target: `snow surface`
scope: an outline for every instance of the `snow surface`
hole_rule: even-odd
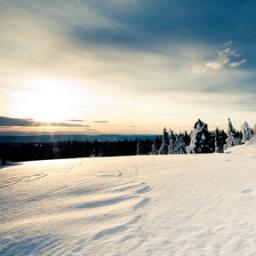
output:
[[[256,144],[246,145],[231,148],[226,154],[145,156],[58,160],[29,162],[21,165],[0,169],[0,255],[111,255],[183,255],[256,255]]]

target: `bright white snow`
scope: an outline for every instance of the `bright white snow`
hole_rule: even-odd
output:
[[[142,156],[126,157],[79,159],[29,162],[19,165],[0,169],[0,255],[94,255],[155,255],[190,255],[256,255],[256,146],[252,144],[231,148],[229,152],[224,154],[193,155]]]

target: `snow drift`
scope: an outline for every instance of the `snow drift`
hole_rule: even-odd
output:
[[[30,162],[0,170],[0,238],[0,255],[155,255],[256,255],[256,145],[252,141],[250,144],[231,148],[227,153],[221,154],[146,156],[59,160]]]

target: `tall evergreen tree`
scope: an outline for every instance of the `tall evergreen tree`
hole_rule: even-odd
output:
[[[185,131],[184,136],[184,141],[187,147],[188,146],[189,146],[191,140],[190,135],[186,132],[188,131]],[[192,131],[191,130],[191,132],[192,132]]]
[[[218,128],[216,128],[215,133],[215,151],[216,153],[220,153],[219,142],[219,132]]]
[[[159,154],[168,154],[168,151],[169,139],[168,133],[165,127],[163,131],[163,132],[161,145],[159,150],[158,153]]]
[[[176,137],[176,140],[174,146],[174,154],[186,154],[186,146],[187,148],[184,138],[186,137],[182,134],[178,134]]]
[[[142,155],[143,154],[142,145],[140,141],[138,139],[136,146],[136,155]]]
[[[173,131],[171,130],[170,129],[169,136],[169,141],[168,150],[168,154],[174,154],[174,149],[175,145],[176,137]]]
[[[218,127],[217,129],[216,127],[215,134],[215,152],[218,153],[223,153],[224,151],[224,147],[226,139],[226,135],[224,131],[219,131]]]
[[[228,124],[227,133],[227,137],[225,147],[225,149],[227,149],[234,146],[239,145],[241,143],[240,140],[240,136],[239,132],[237,132],[233,126],[232,122],[231,121],[229,117],[228,119]]]
[[[220,134],[221,135],[220,138],[221,138],[220,141],[221,145],[222,153],[224,153],[224,149],[227,138],[227,135],[225,131],[223,129]]]
[[[246,121],[242,124],[241,128],[242,136],[242,141],[245,142],[249,141],[252,137],[253,136],[252,129],[250,129],[249,125]]]
[[[155,140],[152,145],[151,153],[149,154],[153,155],[157,155],[158,153],[156,142]]]
[[[200,120],[199,118],[198,121],[195,123],[194,128],[192,132],[190,137],[191,139],[190,144],[187,148],[187,152],[190,153],[209,153],[213,152],[213,150],[211,146],[210,135],[208,129],[208,125]]]

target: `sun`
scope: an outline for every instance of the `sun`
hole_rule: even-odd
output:
[[[72,84],[67,81],[59,79],[34,79],[30,80],[27,80],[23,83],[30,88],[26,90],[26,93],[22,97],[22,104],[20,104],[19,109],[15,109],[23,116],[26,115],[38,121],[47,122],[54,122],[64,120],[70,116],[74,115],[74,104],[76,100],[74,89],[72,91]]]

